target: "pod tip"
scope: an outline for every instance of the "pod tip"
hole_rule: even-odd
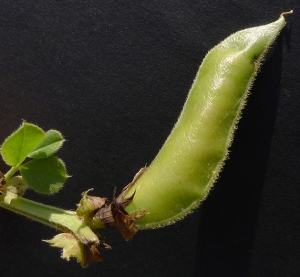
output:
[[[281,13],[280,17],[291,14],[293,14],[293,10],[292,10],[285,12]]]

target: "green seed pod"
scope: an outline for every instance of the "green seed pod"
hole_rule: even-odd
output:
[[[233,134],[250,90],[263,58],[285,24],[283,13],[278,20],[270,24],[243,30],[231,35],[211,50],[206,56],[201,65],[177,123],[160,151],[147,170],[128,191],[127,197],[135,192],[134,200],[125,208],[129,214],[145,208],[147,215],[136,222],[135,226],[140,229],[154,228],[170,224],[182,218],[194,209],[205,199],[217,178],[228,155],[228,150],[233,138]]]

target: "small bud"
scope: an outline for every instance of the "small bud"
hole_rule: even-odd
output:
[[[24,179],[20,176],[16,176],[12,178],[9,181],[5,190],[7,191],[5,192],[10,192],[15,194],[19,196],[23,196],[23,195],[28,188],[29,188],[27,184]]]
[[[105,198],[90,196],[88,194],[89,190],[90,191],[94,189],[90,189],[83,193],[83,197],[80,201],[80,202],[76,211],[77,215],[80,216],[90,215],[90,214],[95,212],[101,208],[107,203],[107,199]]]

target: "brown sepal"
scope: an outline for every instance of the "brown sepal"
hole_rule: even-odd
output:
[[[125,209],[128,204],[131,203],[135,195],[135,191],[129,198],[125,198],[125,194],[136,181],[145,171],[148,168],[144,167],[136,174],[132,182],[125,187],[123,189],[120,195],[116,199],[115,197],[116,189],[115,189],[112,203],[110,204],[111,208],[112,215],[114,219],[115,223],[121,234],[126,241],[130,240],[139,230],[134,226],[135,221],[140,218],[146,215],[145,211],[139,214],[129,215]]]
[[[131,187],[142,175],[147,169],[146,165],[145,167],[141,168],[138,172],[134,177],[131,183],[124,187],[121,193],[117,198],[116,201],[122,205],[124,207],[125,207],[130,203],[131,203],[134,197],[135,193],[135,190],[134,192],[130,197],[126,198],[125,197],[125,196],[127,192]],[[114,194],[115,196],[115,191]]]
[[[134,216],[129,215],[121,204],[116,201],[118,200],[114,198],[113,202],[111,204],[111,208],[114,219],[117,227],[120,233],[126,241],[130,240],[138,231],[138,229],[134,226],[134,222],[138,219],[142,217],[146,214],[145,212],[141,214],[133,215]]]
[[[102,254],[99,252],[98,247],[106,249],[111,249],[111,247],[102,240],[100,239],[99,243],[97,244],[85,244],[84,247],[84,264],[81,266],[86,267],[91,263],[94,262],[102,262],[103,260]]]
[[[111,204],[102,208],[97,212],[95,216],[99,217],[104,225],[107,227],[112,227],[116,226],[115,220],[112,212],[111,205]]]
[[[83,267],[87,267],[90,263],[95,262],[99,262],[103,261],[103,258],[101,254],[98,250],[96,245],[92,244],[93,245],[84,245],[84,264],[82,264]]]
[[[146,211],[141,211],[141,213],[133,214],[135,215],[130,215],[126,212],[125,207],[130,203],[131,203],[135,195],[135,191],[129,198],[125,198],[126,193],[130,188],[142,174],[146,171],[147,167],[144,167],[136,174],[132,182],[127,185],[123,189],[121,193],[117,198],[115,197],[116,189],[114,191],[114,195],[111,204],[106,205],[98,210],[95,216],[99,217],[105,226],[109,227],[116,226],[119,230],[121,234],[126,241],[130,240],[137,232],[138,230],[134,225],[135,221],[140,218],[146,215]]]
[[[88,200],[89,200],[93,207],[94,211],[98,210],[103,207],[107,204],[108,200],[107,198],[103,198],[94,196],[87,196]]]

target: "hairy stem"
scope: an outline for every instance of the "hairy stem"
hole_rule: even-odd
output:
[[[58,208],[32,201],[16,195],[9,202],[4,200],[5,195],[0,195],[0,206],[16,213],[23,215],[27,217],[64,232],[70,232],[74,234],[82,243],[98,243],[98,237],[94,233],[90,227],[84,222],[82,218],[78,217],[75,212],[64,210]],[[103,226],[97,225],[98,228],[105,227]]]
[[[6,180],[7,181],[8,181],[16,174],[19,169],[19,165],[17,166],[15,166],[10,169],[4,176]]]

